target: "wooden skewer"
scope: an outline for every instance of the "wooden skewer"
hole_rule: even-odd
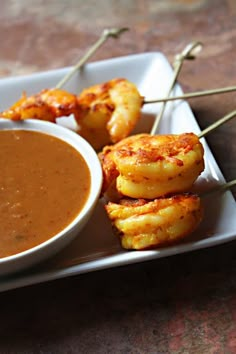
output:
[[[201,197],[206,198],[204,197],[208,197],[208,196],[217,192],[222,192],[229,189],[234,186],[236,185],[236,179],[233,180],[223,184],[221,184],[201,194]]]
[[[189,93],[183,95],[177,96],[168,97],[150,100],[144,100],[144,103],[142,104],[148,104],[164,102],[172,101],[177,100],[194,98],[199,97],[212,95],[217,94],[221,94],[236,91],[236,86],[228,86],[230,87],[226,87],[215,89],[201,91]]]
[[[91,56],[95,53],[97,49],[101,47],[104,42],[110,37],[114,38],[118,38],[121,34],[130,29],[123,27],[125,28],[117,28],[105,29],[102,33],[100,37],[95,43],[87,52],[78,62],[72,69],[71,71],[62,78],[56,86],[56,88],[60,89],[63,85],[64,86],[67,81],[73,76],[75,72],[79,70]]]
[[[230,120],[236,116],[236,110],[234,110],[222,118],[215,122],[211,125],[205,129],[198,135],[199,139],[206,136],[208,134],[221,125],[225,123]]]
[[[236,179],[233,180],[224,184],[220,186],[220,190],[222,191],[230,188],[236,185]]]
[[[169,97],[176,83],[178,76],[180,73],[182,67],[185,60],[190,60],[195,59],[195,56],[197,52],[202,49],[202,44],[199,42],[192,42],[186,46],[182,52],[176,55],[175,60],[173,65],[174,67],[174,75],[169,89],[167,93],[167,97]],[[166,106],[166,102],[164,102],[162,106],[161,110],[157,116],[156,117],[152,128],[150,134],[153,135],[156,133],[159,124],[164,112]]]

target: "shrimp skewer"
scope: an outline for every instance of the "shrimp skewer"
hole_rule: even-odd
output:
[[[144,99],[140,94],[136,86],[132,83],[125,79],[114,79],[102,84],[93,86],[84,90],[77,96],[64,90],[56,88],[43,90],[39,93],[28,97],[24,92],[23,97],[11,107],[1,113],[1,117],[17,120],[33,118],[50,121],[55,123],[59,117],[72,115],[73,114],[78,125],[78,133],[90,142],[96,150],[100,150],[104,146],[111,143],[116,143],[129,135],[141,117],[141,110],[144,103]],[[236,87],[230,87],[217,90],[199,92],[182,96],[177,96],[176,99],[181,99],[201,96],[206,95],[210,92],[219,94],[219,93],[235,91]],[[175,97],[170,97],[162,101],[174,100]]]
[[[198,136],[192,133],[186,133],[178,135],[160,135],[140,134],[131,136],[112,146],[105,147],[99,155],[103,167],[104,180],[102,192],[110,199],[126,196],[133,198],[138,198],[153,199],[175,193],[180,193],[189,190],[204,168],[204,149],[199,139],[208,133],[213,129],[231,119],[236,115],[236,111],[232,112],[209,127]]]
[[[71,77],[72,73],[70,73],[53,89],[46,89],[35,95],[27,97],[24,93],[22,98],[6,111],[2,112],[2,117],[16,120],[32,118],[47,120],[56,123],[58,118],[73,114],[77,124],[77,132],[90,142],[96,150],[100,150],[104,146],[111,143],[116,143],[129,135],[139,120],[143,105],[151,101],[145,101],[134,84],[124,79],[114,79],[99,85],[96,85],[86,89],[78,96],[61,89],[62,84]],[[192,58],[192,50],[198,48],[198,41],[186,47],[183,52],[177,55],[177,64],[173,63],[175,68],[173,81],[168,93],[171,92],[178,75],[183,64],[183,60]],[[165,106],[164,104],[161,111],[152,130],[156,129],[164,110]],[[91,53],[85,55],[72,72],[84,63]],[[127,29],[119,29],[120,32]],[[216,93],[220,93],[219,89]],[[163,99],[163,102],[167,101]]]
[[[176,243],[182,240],[197,229],[202,220],[204,212],[202,202],[202,198],[206,197],[210,194],[227,190],[236,184],[236,179],[210,190],[199,196],[195,194],[187,193],[177,195],[167,198],[163,198],[155,199],[151,201],[143,199],[132,199],[124,198],[118,203],[109,202],[105,207],[108,216],[112,223],[114,229],[119,238],[123,248],[128,249],[142,250],[147,249],[158,248]]]
[[[105,207],[107,213],[117,234],[120,238],[121,244],[123,248],[140,250],[154,248],[171,244],[181,240],[191,233],[197,228],[203,217],[203,210],[200,198],[196,195],[188,193],[166,198],[155,199],[151,201],[143,199],[123,199],[118,203],[109,202]]]
[[[196,135],[191,133],[187,133],[180,135],[159,135],[152,136],[148,134],[140,134],[129,137],[114,146],[104,148],[102,153],[99,155],[102,162],[104,176],[103,193],[107,191],[110,197],[109,186],[113,186],[113,180],[115,179],[116,188],[119,194],[133,198],[139,198],[152,199],[172,193],[182,192],[188,190],[192,185],[204,168],[203,152],[203,147]]]
[[[1,117],[16,120],[20,120],[32,118],[51,121],[55,123],[58,117],[73,115],[78,125],[78,133],[86,139],[97,150],[110,143],[115,143],[129,135],[137,123],[141,115],[141,109],[143,100],[134,84],[125,79],[119,79],[111,80],[100,85],[96,85],[84,90],[77,96],[64,90],[55,88],[53,89],[46,89],[35,95],[27,97],[25,93],[20,100],[7,110],[1,113]]]
[[[51,104],[52,111],[54,111],[54,107],[60,107],[61,105],[65,105],[65,111],[61,106],[62,112],[53,112],[51,120],[53,121],[61,115],[68,115],[66,106],[70,106],[72,99],[72,101],[76,100],[76,96],[60,88],[56,88],[52,89],[45,89],[34,95],[27,97],[25,91],[20,99],[8,109],[0,113],[5,118],[16,120],[31,118],[46,120],[44,116],[44,110],[40,111],[40,108],[37,114],[34,111],[30,112],[32,116],[27,113],[27,109],[36,106],[39,108],[43,106],[43,104],[47,104],[49,109]],[[109,92],[109,87],[116,91],[115,83],[119,84],[122,80],[126,82],[127,89],[123,91],[118,90],[116,96],[128,93],[129,96],[138,96],[138,101],[141,101],[141,108],[146,104],[179,100],[184,99],[188,99],[210,95],[226,93],[236,91],[236,86],[225,87],[221,88],[196,92],[188,93],[183,95],[167,97],[149,100],[145,100],[139,93],[136,86],[132,83],[125,79],[117,78],[101,84],[93,86],[82,91],[81,100],[83,103],[83,110],[90,111],[94,108],[90,107],[96,100],[97,107],[96,111],[98,115],[100,114],[99,105],[100,101],[103,102],[104,98],[104,93],[102,93],[105,87],[107,87],[107,103],[113,107],[115,106],[111,99],[108,102]],[[52,101],[45,101],[45,93],[49,93]],[[110,116],[113,111],[114,110],[110,110]],[[78,96],[78,100],[80,100],[80,96]],[[130,83],[130,90],[128,89]],[[91,96],[89,100],[90,93]]]

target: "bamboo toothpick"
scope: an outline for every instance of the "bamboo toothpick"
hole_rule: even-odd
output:
[[[123,28],[117,28],[105,29],[102,33],[100,37],[95,43],[78,62],[72,69],[71,71],[62,78],[56,86],[56,88],[60,88],[73,76],[76,71],[80,69],[91,56],[95,53],[97,49],[101,47],[104,42],[110,37],[114,38],[118,38],[122,33],[130,29],[125,27]]]
[[[203,197],[208,197],[208,196],[217,192],[222,192],[229,189],[234,186],[236,185],[236,179],[235,179],[231,181],[229,181],[229,182],[218,185],[215,187],[207,191],[202,193],[201,196],[201,197],[205,198]]]
[[[144,100],[144,103],[142,104],[148,104],[164,102],[179,100],[184,99],[188,99],[217,94],[221,94],[231,92],[236,91],[236,86],[228,86],[230,87],[226,87],[220,88],[207,90],[194,92],[181,95],[177,96],[168,97],[155,99],[149,100]]]
[[[206,136],[208,134],[221,125],[225,123],[230,120],[236,116],[236,110],[233,111],[217,121],[212,124],[202,131],[198,136],[199,139]]]
[[[198,42],[192,42],[186,46],[182,52],[176,55],[175,60],[173,65],[174,67],[174,75],[169,89],[167,93],[167,97],[169,97],[175,85],[183,64],[185,60],[190,60],[195,59],[196,54],[202,49],[202,43]],[[152,128],[150,134],[153,135],[156,133],[159,124],[164,112],[166,106],[166,102],[164,102],[162,106],[161,110],[159,113],[156,117]]]

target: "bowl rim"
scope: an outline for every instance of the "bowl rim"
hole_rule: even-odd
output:
[[[75,132],[67,128],[55,123],[35,119],[31,119],[15,121],[3,118],[0,117],[0,131],[5,130],[26,130],[39,132],[56,137],[62,141],[66,142],[79,152],[88,166],[90,174],[90,182],[91,182],[89,194],[85,203],[81,210],[73,220],[63,229],[47,240],[39,244],[24,251],[4,257],[0,257],[0,267],[8,262],[15,261],[41,251],[53,244],[59,239],[67,237],[68,232],[72,232],[76,227],[86,219],[87,215],[95,206],[99,198],[101,192],[103,176],[102,172],[102,168],[97,154],[93,148],[85,139]]]

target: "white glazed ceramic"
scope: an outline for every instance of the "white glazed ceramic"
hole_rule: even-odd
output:
[[[33,271],[29,271],[13,276],[0,279],[0,291],[65,277],[97,270],[151,260],[204,248],[230,241],[236,238],[236,204],[231,192],[227,191],[226,193],[212,195],[205,199],[205,214],[203,222],[197,231],[183,243],[158,250],[146,251],[126,251],[121,248],[118,240],[113,233],[101,200],[99,201],[91,218],[80,233],[79,237],[75,238],[65,249],[48,262],[44,263],[44,267],[39,266]],[[87,64],[81,72],[75,75],[65,88],[74,93],[80,92],[82,88],[109,80],[116,77],[125,77],[136,84],[141,94],[148,99],[165,96],[172,79],[173,71],[165,56],[161,53],[146,53],[111,59]],[[58,70],[21,77],[0,80],[0,111],[6,108],[21,96],[23,89],[29,94],[35,93],[44,88],[54,87],[59,81],[70,69],[64,68]],[[168,103],[166,112],[161,123],[159,133],[199,132],[199,127],[188,104],[183,101]],[[197,181],[195,191],[206,190],[219,183],[225,182],[222,174],[205,140],[201,139],[204,145],[206,169]],[[150,131],[154,118],[160,109],[161,104],[144,105],[142,117],[135,132],[146,132]],[[182,92],[178,85],[174,94],[178,94]]]
[[[91,146],[82,138],[77,134],[68,129],[52,123],[36,120],[28,120],[15,122],[5,119],[0,119],[0,130],[8,129],[15,129],[39,131],[56,137],[68,143],[81,154],[89,167],[91,178],[91,186],[88,198],[80,213],[77,216],[67,227],[50,239],[30,249],[25,251],[8,257],[0,258],[0,275],[5,275],[22,270],[50,257],[62,249],[74,239],[82,229],[91,216],[93,210],[96,204],[100,194],[102,179],[102,175],[101,166],[97,155]],[[66,196],[61,196],[62,198],[66,198]]]

